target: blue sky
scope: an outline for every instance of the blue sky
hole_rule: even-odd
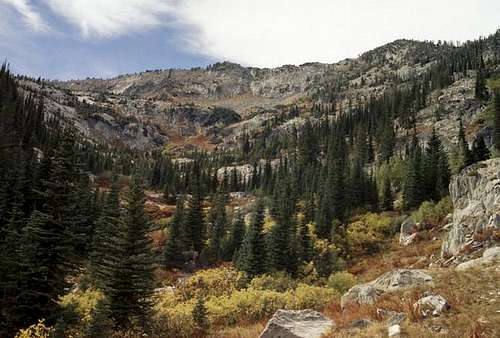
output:
[[[312,61],[333,62],[349,57],[355,57],[365,51],[398,38],[411,38],[425,40],[463,41],[492,33],[500,27],[500,1],[495,0],[307,0],[35,0],[0,0],[0,58],[7,58],[15,72],[52,79],[64,79],[94,77],[110,77],[120,74],[160,68],[185,68],[208,65],[217,61],[227,60],[250,66],[272,67],[284,64],[299,64]]]

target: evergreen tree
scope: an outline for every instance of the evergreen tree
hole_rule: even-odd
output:
[[[114,251],[109,267],[108,277],[104,289],[104,293],[109,303],[110,316],[116,327],[128,327],[133,324],[139,325],[144,328],[148,327],[148,319],[151,308],[151,297],[153,290],[153,255],[150,240],[147,234],[150,226],[144,211],[145,196],[143,191],[141,179],[138,175],[134,175],[128,198],[128,203],[122,224],[117,224],[118,230],[111,240]]]
[[[225,207],[225,198],[221,193],[215,196],[211,209],[209,217],[210,221],[210,225],[208,233],[209,241],[209,245],[208,249],[211,262],[216,262],[222,259],[222,240],[225,236],[227,225],[227,217]]]
[[[183,253],[185,250],[184,244],[185,242],[185,237],[183,233],[184,211],[184,204],[185,202],[183,197],[180,197],[177,202],[175,212],[169,225],[169,238],[165,245],[164,254],[164,258],[165,264],[167,268],[180,268],[184,263],[184,258]]]
[[[462,165],[461,167],[463,168],[471,164],[472,164],[473,159],[467,142],[465,136],[465,131],[463,125],[462,118],[460,118],[459,121],[459,128],[458,141],[459,153]]]
[[[196,252],[200,253],[204,247],[205,233],[205,227],[202,204],[203,200],[198,188],[196,188],[188,202],[185,218],[184,224],[184,228],[186,233],[186,239],[189,241],[185,244],[187,248],[191,248]]]
[[[499,155],[500,151],[500,90],[496,90],[494,96],[494,124],[493,139],[494,147]]]
[[[472,157],[474,162],[478,162],[486,160],[490,158],[490,152],[488,148],[487,148],[483,137],[479,136],[474,140],[471,151]]]
[[[303,219],[298,228],[297,241],[297,254],[299,262],[307,262],[311,261],[313,253],[313,248],[312,241],[308,225]]]
[[[391,183],[389,177],[386,177],[383,188],[381,207],[382,211],[389,211],[393,210],[393,199],[391,187]]]
[[[261,201],[258,200],[255,211],[255,218],[246,231],[242,246],[238,256],[236,264],[239,270],[244,271],[249,279],[264,273],[267,271],[267,255],[265,237],[263,232],[264,218],[264,207]]]
[[[238,208],[235,212],[233,219],[227,245],[225,250],[227,259],[234,259],[238,254],[242,245],[245,234],[245,223],[241,212]]]
[[[201,334],[205,334],[209,327],[209,323],[207,315],[207,311],[205,303],[205,301],[201,296],[197,298],[197,301],[192,311],[192,317],[196,327],[197,331]]]

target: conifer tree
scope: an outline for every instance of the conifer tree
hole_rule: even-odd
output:
[[[245,223],[240,209],[236,210],[234,215],[228,240],[225,251],[226,253],[225,255],[227,259],[233,259],[238,256],[238,254],[242,245],[245,234]]]
[[[487,148],[483,137],[479,136],[474,140],[471,151],[472,157],[474,162],[478,162],[486,160],[490,158],[490,152],[488,148]]]
[[[242,246],[238,256],[236,264],[239,270],[245,272],[249,279],[264,273],[267,271],[267,255],[265,237],[263,232],[264,218],[264,207],[260,199],[257,203],[255,211],[255,218],[246,231]]]
[[[381,204],[381,207],[382,211],[389,211],[393,210],[393,199],[391,187],[391,182],[389,178],[390,177],[386,177],[383,188]]]
[[[458,141],[459,153],[462,165],[461,167],[463,168],[471,164],[473,160],[468,144],[465,137],[465,131],[463,125],[462,119],[460,116],[459,123],[459,128]]]
[[[199,188],[195,188],[191,197],[188,201],[184,224],[184,228],[186,233],[186,239],[189,241],[185,244],[187,248],[191,248],[199,253],[200,253],[204,247],[205,233],[206,232],[202,206],[203,200]]]
[[[313,251],[312,241],[310,233],[308,226],[304,218],[299,224],[297,238],[297,256],[299,261],[304,263],[308,262],[312,259]]]
[[[178,268],[182,267],[184,260],[183,251],[185,251],[184,242],[185,244],[185,237],[183,233],[184,211],[184,204],[185,202],[183,197],[180,197],[177,202],[175,212],[169,225],[169,238],[165,245],[164,254],[164,259],[166,267],[169,268],[175,267]]]
[[[150,239],[147,235],[149,228],[149,223],[144,211],[145,197],[142,186],[141,178],[136,174],[133,179],[128,198],[128,202],[122,223],[117,225],[118,230],[111,240],[114,251],[112,259],[109,265],[108,279],[105,284],[104,293],[109,303],[110,316],[116,327],[128,327],[133,324],[139,325],[144,328],[148,326],[147,321],[151,308],[151,297],[153,290],[153,256]]]
[[[210,217],[210,225],[208,233],[209,243],[208,249],[211,262],[216,262],[222,259],[222,240],[225,236],[227,225],[227,217],[225,207],[225,197],[221,194],[217,194],[214,199],[210,212],[209,219]]]
[[[500,90],[496,90],[494,96],[494,127],[493,134],[494,147],[496,150],[498,155],[499,153],[500,155]]]

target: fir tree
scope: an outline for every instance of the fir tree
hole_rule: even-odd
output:
[[[134,175],[128,198],[128,203],[122,224],[118,224],[118,230],[115,237],[111,239],[114,249],[114,254],[108,268],[109,276],[104,289],[104,293],[109,302],[110,317],[113,321],[116,327],[128,327],[133,324],[139,325],[144,328],[148,327],[147,321],[151,310],[151,297],[153,289],[153,255],[150,240],[147,234],[150,226],[144,211],[145,198],[140,177],[138,175]]]
[[[236,210],[233,219],[227,245],[225,250],[227,259],[232,259],[238,256],[238,254],[242,245],[245,234],[245,223],[242,214],[240,210]]]
[[[169,225],[169,238],[165,246],[164,252],[164,256],[165,266],[168,268],[180,268],[184,263],[184,258],[183,253],[185,250],[184,244],[185,242],[185,237],[183,233],[184,211],[184,204],[185,202],[183,197],[180,197],[177,202],[175,212]]]
[[[479,136],[474,140],[471,151],[472,157],[474,162],[478,162],[486,160],[490,158],[490,152],[488,148],[487,148],[483,137]]]
[[[494,124],[493,139],[494,147],[496,150],[498,155],[499,153],[500,155],[500,90],[496,90],[495,92],[494,99]]]
[[[265,237],[263,232],[264,218],[264,207],[261,201],[258,201],[255,211],[255,218],[246,231],[242,246],[238,256],[236,264],[239,270],[244,271],[249,279],[264,273],[267,271],[267,255]]]
[[[184,228],[186,233],[186,239],[189,241],[185,244],[187,248],[191,248],[199,253],[200,253],[204,247],[205,233],[205,226],[203,213],[202,204],[203,199],[198,188],[196,188],[188,202],[185,218],[184,224]]]

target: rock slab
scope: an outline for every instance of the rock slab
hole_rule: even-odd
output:
[[[334,322],[316,311],[307,309],[305,310],[278,310],[273,316],[262,333],[258,338],[319,338],[324,334],[330,331],[334,326]]]
[[[453,217],[453,222],[450,230],[442,245],[441,252],[442,257],[455,256],[468,245],[472,243],[479,237],[478,235],[490,230],[494,231],[500,229],[500,158],[496,158],[485,161],[479,162],[468,167],[452,178],[449,188],[454,208]]]
[[[343,308],[348,304],[373,304],[378,296],[386,292],[391,292],[400,289],[422,285],[432,282],[432,277],[423,270],[417,269],[395,269],[380,276],[376,279],[368,283],[356,285],[347,291],[341,298],[341,307]]]
[[[496,264],[500,264],[500,246],[496,246],[488,249],[484,251],[482,257],[464,262],[456,266],[456,271],[464,271],[473,268],[481,268],[491,266]]]

